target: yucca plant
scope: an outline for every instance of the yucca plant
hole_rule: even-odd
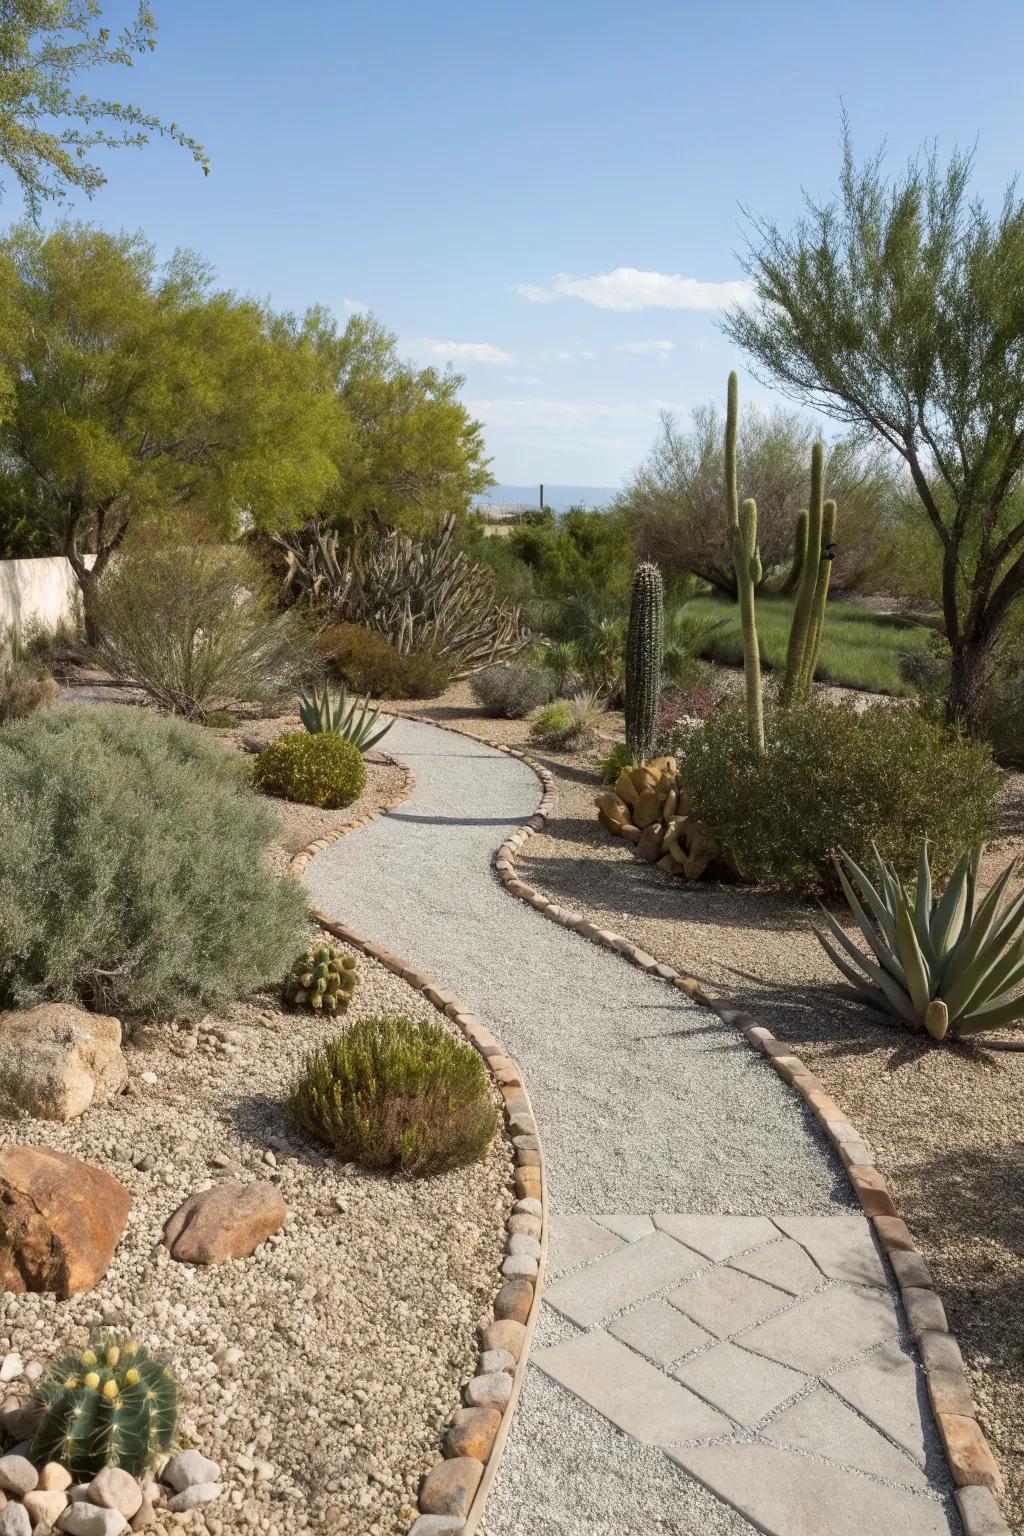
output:
[[[1017,992],[1024,980],[1024,891],[1009,901],[1003,899],[1017,863],[1012,860],[979,904],[976,899],[977,879],[985,844],[978,844],[961,858],[942,896],[934,898],[927,839],[920,853],[916,890],[912,895],[875,849],[878,886],[845,854],[836,860],[838,875],[851,910],[875,958],[871,958],[852,942],[827,910],[824,917],[839,950],[817,929],[822,947],[867,1003],[916,1029],[924,1029],[936,1040],[971,1036],[1024,1021],[1024,995]]]
[[[302,692],[298,702],[298,712],[305,730],[312,734],[334,734],[349,742],[362,752],[372,749],[392,727],[394,720],[388,720],[379,730],[375,729],[380,717],[379,709],[370,709],[369,699],[355,699],[349,704],[347,690],[343,684],[336,699],[332,701],[329,689],[315,686]]]

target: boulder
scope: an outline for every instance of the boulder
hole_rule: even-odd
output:
[[[265,1239],[279,1230],[287,1217],[287,1207],[275,1185],[266,1182],[246,1183],[225,1181],[207,1190],[194,1193],[174,1212],[165,1225],[163,1240],[173,1259],[198,1264],[218,1263],[228,1259],[249,1257]]]
[[[12,1104],[38,1119],[66,1122],[78,1117],[93,1103],[103,1101],[123,1091],[129,1075],[121,1049],[122,1027],[116,1018],[86,1012],[69,1004],[55,1003],[0,1015],[0,1092]]]
[[[131,1207],[131,1194],[117,1179],[101,1169],[51,1149],[16,1145],[0,1149],[0,1290],[14,1292],[54,1292],[61,1296],[90,1290],[106,1272]]]

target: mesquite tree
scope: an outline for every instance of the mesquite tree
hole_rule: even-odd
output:
[[[636,567],[631,598],[625,660],[625,710],[626,742],[630,756],[643,764],[653,758],[663,656],[663,584],[660,570],[653,562],[643,561]]]
[[[884,177],[880,155],[858,168],[846,133],[838,199],[821,204],[808,200],[805,214],[788,232],[772,221],[755,219],[746,262],[757,302],[732,312],[724,322],[726,333],[748,351],[761,374],[780,383],[792,397],[877,436],[902,458],[942,555],[941,604],[953,664],[947,710],[950,722],[977,732],[993,648],[1011,608],[1024,592],[1024,202],[1013,184],[996,215],[968,196],[972,158],[958,153],[943,167],[933,154],[912,162],[894,181]]]

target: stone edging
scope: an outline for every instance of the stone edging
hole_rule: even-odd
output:
[[[518,1065],[508,1055],[502,1043],[467,1005],[400,958],[313,907],[311,914],[324,930],[386,966],[459,1027],[484,1060],[502,1097],[506,1128],[515,1149],[515,1198],[501,1271],[503,1283],[494,1301],[495,1317],[483,1333],[478,1374],[463,1386],[466,1407],[497,1410],[499,1423],[480,1431],[482,1438],[471,1447],[483,1455],[464,1455],[455,1421],[445,1438],[445,1455],[425,1476],[419,1494],[420,1513],[408,1536],[474,1536],[499,1465],[522,1384],[540,1307],[547,1253],[548,1209],[543,1153],[532,1108]],[[407,774],[401,789],[392,800],[309,844],[290,859],[286,874],[298,880],[314,857],[325,848],[408,800],[416,785],[415,772],[391,758]],[[550,788],[546,784],[541,811],[549,805]],[[522,1282],[533,1289],[528,1298]],[[543,827],[546,817],[534,817]]]
[[[518,877],[514,860],[523,843],[545,827],[554,799],[553,776],[521,750],[505,746],[496,748],[526,763],[542,781],[544,793],[538,814],[498,848],[493,865],[504,887],[556,923],[616,953],[645,972],[676,987],[741,1031],[750,1047],[763,1053],[782,1078],[795,1089],[814,1115],[841,1160],[866,1216],[870,1219],[898,1283],[908,1324],[924,1364],[932,1410],[956,1489],[955,1497],[966,1536],[1011,1536],[993,1495],[1004,1490],[1002,1475],[977,1418],[958,1343],[949,1330],[945,1312],[924,1257],[913,1240],[860,1133],[801,1059],[750,1015],[707,993],[695,980],[662,963],[629,940],[552,901]],[[466,736],[472,733],[444,725]]]

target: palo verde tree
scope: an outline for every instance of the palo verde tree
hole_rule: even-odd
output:
[[[98,580],[133,525],[142,520],[172,520],[185,514],[228,536],[244,528],[278,529],[299,524],[317,508],[336,476],[334,457],[339,408],[328,372],[306,322],[275,315],[260,304],[214,288],[209,271],[197,257],[185,251],[162,268],[142,236],[111,235],[87,226],[63,224],[45,236],[33,226],[20,226],[0,243],[0,298],[13,323],[0,328],[0,372],[11,381],[7,410],[0,418],[0,468],[19,487],[28,489],[32,514],[53,526],[81,587],[87,629],[94,629],[91,609]]]
[[[903,459],[922,507],[922,524],[941,545],[941,604],[952,660],[947,717],[965,730],[978,731],[993,646],[1024,587],[1024,202],[1012,184],[996,214],[970,196],[971,157],[957,153],[943,166],[933,152],[911,162],[895,180],[886,179],[880,154],[859,168],[845,131],[839,197],[823,204],[808,200],[804,216],[790,229],[754,218],[746,262],[756,301],[726,316],[725,332],[749,353],[757,370],[799,400],[875,436]]]
[[[101,0],[5,0],[0,7],[0,159],[16,176],[30,214],[35,220],[46,202],[62,199],[75,188],[91,195],[106,179],[92,155],[95,150],[144,145],[153,133],[168,137],[188,150],[206,174],[210,165],[202,147],[175,123],[169,124],[135,106],[87,96],[76,87],[80,75],[95,67],[133,67],[136,58],[156,48],[155,19],[148,4],[140,3],[135,18],[115,35],[101,24]]]

